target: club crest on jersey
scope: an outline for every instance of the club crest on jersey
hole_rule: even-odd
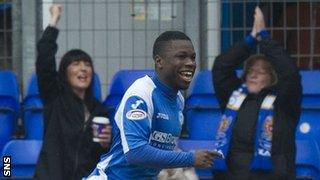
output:
[[[126,113],[126,118],[130,120],[141,120],[145,118],[146,118],[147,115],[145,111],[138,109],[134,109],[129,111]]]
[[[138,105],[145,103],[141,100],[138,100],[133,104],[131,106],[132,109],[136,109],[140,106]]]

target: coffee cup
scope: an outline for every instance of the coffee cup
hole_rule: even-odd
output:
[[[93,141],[96,142],[100,142],[100,140],[99,135],[102,134],[102,129],[106,128],[107,126],[110,122],[108,118],[104,117],[94,117],[92,121],[93,135]]]

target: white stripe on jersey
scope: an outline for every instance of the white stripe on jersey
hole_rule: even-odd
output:
[[[123,113],[127,99],[133,96],[137,96],[141,98],[146,102],[148,110],[147,114],[148,114],[149,123],[150,127],[151,128],[153,113],[154,112],[152,98],[152,93],[156,86],[155,85],[150,77],[146,76],[135,81],[128,89],[124,95],[122,99],[119,107],[115,115],[115,120],[118,127],[120,131],[121,141],[124,153],[128,152],[129,150],[128,142],[127,141],[124,133],[123,120]]]
[[[113,155],[108,156],[105,160],[101,161],[97,164],[97,166],[94,171],[98,170],[96,171],[99,171],[95,174],[92,173],[89,177],[85,178],[82,179],[85,180],[108,180],[108,176],[104,172],[109,163],[112,158]]]
[[[82,180],[108,180],[108,178],[106,174],[104,173],[105,172],[99,169],[98,172],[99,170],[99,174],[97,175],[92,175],[87,178],[83,178]]]
[[[97,168],[100,170],[105,171],[105,170],[113,156],[114,155],[111,155],[105,159],[102,161],[101,161],[97,164]]]
[[[178,95],[180,101],[178,102],[182,103],[180,105],[181,110],[183,111],[185,105],[184,102],[184,98],[180,91],[179,90]],[[181,120],[180,118],[181,122],[180,120],[181,125],[184,124],[184,117],[182,113],[178,115],[181,116]]]

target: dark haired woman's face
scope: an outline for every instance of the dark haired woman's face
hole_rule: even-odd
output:
[[[75,61],[70,64],[67,68],[67,78],[68,82],[71,87],[73,91],[78,92],[85,92],[86,90],[90,85],[92,78],[92,67],[90,63],[86,61],[80,61],[82,60],[78,61]]]
[[[259,60],[260,61],[255,62],[248,70],[247,74],[245,78],[245,82],[248,88],[248,91],[251,93],[258,93],[263,89],[271,85],[271,78],[270,74],[266,71],[265,64],[263,61]]]

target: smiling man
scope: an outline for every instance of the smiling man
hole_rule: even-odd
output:
[[[119,106],[115,115],[116,124],[112,147],[108,154],[102,157],[96,168],[87,179],[154,179],[162,168],[188,167],[192,166],[206,168],[212,165],[213,161],[214,153],[205,150],[193,152],[181,152],[173,151],[176,146],[182,128],[184,99],[179,90],[184,90],[188,88],[195,72],[196,67],[196,63],[195,59],[196,55],[190,38],[183,33],[178,31],[168,31],[163,33],[156,39],[153,49],[153,57],[155,64],[156,75],[153,77],[146,76],[135,81],[127,91],[124,96]]]

